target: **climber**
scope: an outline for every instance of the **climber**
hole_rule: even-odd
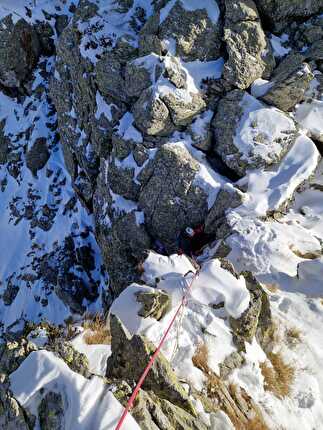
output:
[[[177,240],[178,248],[178,255],[184,254],[190,257],[194,257],[202,253],[202,248],[209,243],[209,237],[204,231],[204,225],[201,225],[193,229],[193,228],[189,227],[185,228],[179,235]]]

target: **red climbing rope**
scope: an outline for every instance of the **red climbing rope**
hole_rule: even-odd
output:
[[[124,422],[126,417],[131,409],[141,387],[144,381],[159,353],[163,345],[165,340],[169,333],[175,321],[181,310],[186,304],[189,294],[193,284],[199,273],[199,270],[197,270],[191,280],[179,306],[177,310],[164,333],[154,353],[151,357],[134,390],[131,396],[128,401],[123,413],[115,429],[116,430],[120,430]]]

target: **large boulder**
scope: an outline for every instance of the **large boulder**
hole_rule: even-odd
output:
[[[257,9],[253,0],[242,0],[238,1],[230,0],[226,0],[225,3],[226,12],[225,16],[224,37],[229,58],[224,66],[223,75],[224,79],[231,85],[242,89],[246,89],[252,84],[255,79],[263,77],[268,77],[274,66],[274,60],[269,43],[262,28]]]
[[[321,0],[286,0],[282,1],[278,0],[256,0],[257,5],[262,17],[267,24],[269,24],[272,30],[279,31],[288,26],[291,22],[301,20],[305,21],[307,17],[323,12],[323,5]]]
[[[287,57],[279,66],[275,71],[272,78],[268,91],[262,96],[262,100],[271,105],[273,105],[284,111],[290,111],[293,107],[304,99],[305,93],[309,86],[311,81],[314,77],[308,64],[296,61]]]
[[[166,105],[160,97],[155,92],[153,87],[144,90],[133,108],[133,113],[137,127],[144,133],[154,136],[159,136],[168,135],[175,129],[171,119],[170,113]]]
[[[222,159],[226,165],[242,177],[248,169],[268,166],[281,160],[295,140],[297,133],[297,128],[294,122],[289,116],[275,108],[267,106],[245,92],[238,90],[234,90],[226,95],[219,103],[218,110],[213,122],[215,137],[215,151]]]
[[[140,43],[142,55],[153,52],[159,55],[163,52],[169,51],[187,61],[216,59],[219,56],[221,43],[219,19],[219,8],[216,1],[211,1],[208,8],[204,8],[203,4],[186,7],[185,2],[178,0],[174,2],[169,2],[158,12],[150,18],[142,30]]]
[[[153,161],[147,168],[149,172],[148,180],[143,184],[139,199],[139,205],[145,214],[145,223],[150,234],[155,238],[159,239],[171,251],[175,246],[177,237],[181,230],[189,225],[194,226],[201,224],[204,220],[208,212],[207,194],[199,187],[193,183],[200,168],[199,163],[193,158],[188,150],[183,145],[179,144],[167,143],[159,149]]]
[[[19,19],[16,23],[13,19],[11,14],[0,20],[0,84],[8,88],[18,88],[22,86],[24,82],[28,80],[33,69],[36,65],[41,51],[40,44],[37,34],[34,28],[23,19]]]
[[[196,86],[192,84],[192,78],[176,57],[168,55],[162,59],[154,55],[150,55],[131,63],[127,68],[128,93],[135,94],[141,93],[139,98],[133,107],[133,113],[137,127],[145,134],[153,136],[164,136],[168,135],[176,128],[186,126],[192,122],[193,118],[205,109],[206,105],[201,92]],[[131,70],[136,73],[133,77],[129,76]],[[148,76],[146,81],[142,83],[141,78]]]
[[[226,214],[232,209],[236,208],[242,204],[246,199],[246,194],[229,184],[228,183],[225,187],[220,190],[214,203],[209,212],[205,222],[205,233],[214,236],[215,234],[218,238],[222,238],[231,232],[231,228],[229,226],[226,222]]]

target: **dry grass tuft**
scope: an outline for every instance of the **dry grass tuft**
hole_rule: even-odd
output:
[[[84,342],[90,345],[93,344],[111,344],[111,335],[109,326],[103,315],[97,314],[90,319],[85,320],[83,324],[84,329],[88,331],[84,334]]]
[[[201,370],[205,373],[207,374],[209,373],[208,358],[208,349],[205,343],[200,343],[197,347],[196,351],[193,357],[192,356],[192,361],[195,367],[199,368]]]
[[[300,330],[296,327],[291,327],[293,328],[289,328],[286,333],[286,337],[289,343],[294,344],[294,345],[301,342],[302,340],[302,334]]]
[[[294,367],[284,362],[284,361],[280,353],[272,353],[272,352],[268,354],[268,358],[273,366],[269,366],[266,362],[260,364],[261,371],[264,377],[265,385],[265,389],[272,392],[273,394],[279,398],[283,398],[289,395],[291,390],[292,385],[295,377],[295,371]]]
[[[208,349],[205,343],[200,343],[197,347],[196,351],[193,357],[192,356],[192,361],[195,367],[199,368],[205,375],[207,379],[206,383],[206,387],[207,393],[209,398],[215,398],[218,390],[218,378],[216,374],[209,368],[208,361]]]

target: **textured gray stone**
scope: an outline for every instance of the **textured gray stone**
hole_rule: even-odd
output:
[[[275,64],[270,45],[262,28],[255,3],[251,0],[239,0],[238,2],[233,0],[226,0],[225,3],[226,10],[224,32],[224,37],[229,58],[224,66],[223,77],[227,81],[233,86],[241,89],[245,89],[249,87],[255,79],[269,76]]]
[[[184,8],[180,1],[176,1],[163,22],[159,26],[159,12],[152,16],[148,21],[141,32],[144,39],[141,39],[141,46],[142,51],[147,53],[152,51],[159,55],[163,49],[162,40],[174,39],[176,43],[176,55],[187,61],[202,60],[209,60],[217,58],[220,53],[221,40],[219,23],[216,24],[211,21],[205,9],[198,9],[193,11],[189,11]],[[159,41],[155,38],[158,37]]]
[[[143,184],[139,199],[139,205],[145,214],[145,220],[148,230],[152,236],[159,239],[170,249],[174,248],[178,235],[181,230],[189,225],[200,225],[204,220],[208,211],[207,197],[204,191],[193,183],[199,168],[199,164],[190,154],[186,148],[169,143],[164,145],[159,149],[151,166],[148,167],[150,171],[150,176],[147,182]]]
[[[287,59],[283,60],[279,67],[279,70],[273,74],[272,85],[266,93],[262,96],[262,100],[271,105],[273,105],[284,111],[290,111],[295,105],[303,100],[307,89],[308,89],[311,81],[314,77],[308,64],[305,63],[295,64]]]
[[[213,121],[215,140],[215,151],[221,157],[225,164],[239,175],[243,176],[248,168],[255,168],[267,166],[280,161],[295,140],[297,133],[297,129],[293,120],[284,113],[259,102],[247,93],[239,90],[233,90],[220,100],[217,113]],[[248,154],[242,154],[239,139],[242,127],[246,127],[250,137],[247,144],[251,146]],[[268,127],[266,116],[270,121],[274,121],[271,115],[275,115],[275,120],[281,123],[276,131],[276,136],[263,132],[262,128],[265,120],[265,126]],[[254,113],[254,117],[259,119],[251,122],[250,113],[244,115],[244,112],[249,112],[250,108]],[[258,144],[264,145],[265,152],[258,152]],[[276,151],[268,151],[269,144],[275,147]],[[256,117],[258,112],[261,116],[260,118]]]
[[[138,335],[131,336],[116,315],[111,314],[110,320],[111,336],[112,336],[111,347],[112,353],[107,362],[107,378],[113,378],[122,379],[131,384],[135,381],[138,381],[151,355],[155,350],[155,346],[145,337]],[[187,394],[179,382],[169,363],[161,352],[157,357],[144,382],[143,387],[144,390],[152,391],[160,397],[178,406],[194,416],[196,416],[196,412]]]
[[[146,134],[154,136],[162,136],[168,135],[175,129],[171,119],[170,113],[165,103],[160,98],[155,96],[153,88],[149,88],[142,92],[142,93],[138,100],[133,107],[133,113],[136,125],[140,131]]]

